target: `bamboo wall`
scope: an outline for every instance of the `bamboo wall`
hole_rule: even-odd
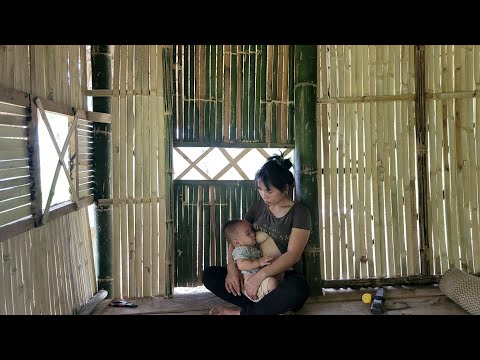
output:
[[[219,146],[226,143],[241,143],[276,144],[292,144],[294,132],[293,113],[293,65],[293,46],[287,45],[178,45],[173,47],[173,56],[175,64],[174,100],[174,142],[181,146],[201,146],[206,143]]]
[[[96,280],[94,268],[93,252],[87,210],[83,209],[56,219],[43,226],[16,236],[0,243],[0,257],[2,261],[0,265],[0,315],[31,315],[70,315],[76,313],[92,296],[96,291]]]
[[[431,233],[433,253],[432,266],[435,274],[443,273],[451,266],[470,273],[480,273],[480,241],[478,208],[480,188],[480,119],[478,89],[480,89],[480,46],[465,45],[459,46],[426,46],[426,112],[428,121],[429,161],[429,226]]]
[[[233,218],[243,218],[251,204],[259,199],[258,193],[255,186],[254,181],[201,181],[175,180],[174,185],[174,217],[176,235],[175,250],[175,286],[197,286],[202,285],[202,271],[204,267],[212,265],[226,265],[227,258],[226,249],[226,241],[221,230],[224,223]]]
[[[415,87],[414,46],[318,46],[319,77],[317,117],[318,121],[317,134],[323,146],[318,166],[324,168],[320,183],[320,221],[324,230],[323,274],[325,279],[377,277],[391,277],[421,275],[420,260],[422,251],[429,252],[431,274],[442,274],[450,267],[460,268],[471,273],[479,271],[478,198],[478,153],[480,142],[476,130],[477,121],[474,70],[478,68],[478,48],[474,46],[426,46],[426,105],[428,148],[428,210],[429,248],[422,249],[419,239],[418,206],[418,186],[420,180],[417,171],[417,155],[427,150],[418,144],[415,111]]]
[[[452,266],[478,274],[480,263],[480,243],[478,225],[480,139],[478,135],[477,91],[480,81],[479,46],[425,46],[425,72],[419,72],[420,63],[416,64],[415,45],[362,46],[336,45],[322,45],[318,47],[317,120],[317,145],[319,203],[319,222],[321,233],[321,273],[324,280],[366,279],[393,278],[442,274]],[[247,114],[262,113],[262,99],[267,99],[267,108],[278,104],[275,100],[287,99],[288,109],[292,96],[279,98],[278,86],[274,96],[269,79],[284,80],[287,90],[293,83],[289,66],[279,67],[280,49],[289,49],[288,61],[293,62],[290,47],[272,46],[224,46],[176,46],[176,119],[176,146],[195,145],[198,140],[209,146],[218,146],[219,142],[236,142],[238,147],[251,146],[250,141],[262,146],[272,140],[269,128],[273,121],[273,113],[257,119],[262,122],[259,132],[238,130],[237,125],[248,123]],[[191,260],[181,259],[184,263],[199,261],[195,249],[205,245],[205,226],[209,232],[212,225],[197,224],[200,228],[182,226],[184,219],[205,219],[208,207],[198,214],[186,204],[196,203],[205,189],[191,180],[175,187],[176,199],[186,196],[192,201],[177,200],[177,208],[183,215],[176,217],[177,238],[191,243],[181,245],[181,256],[191,256]],[[419,184],[427,183],[427,239],[422,243],[419,219]],[[420,95],[425,97],[426,126],[417,126],[419,101]],[[215,136],[208,132],[202,112],[217,118]],[[191,284],[197,280],[189,268],[178,271],[182,276],[178,283]],[[424,177],[418,175],[419,159],[427,151],[428,174]],[[252,88],[260,90],[260,102],[253,101],[249,92]],[[417,94],[417,81],[425,82],[426,94]],[[205,110],[207,102],[221,104],[216,110]],[[202,74],[218,79],[206,85]],[[426,130],[427,144],[421,145],[420,134]],[[257,72],[260,63],[260,71],[267,69],[265,77]],[[284,127],[289,135],[290,117]],[[223,264],[223,255],[213,261]],[[288,135],[280,139],[295,142]],[[246,111],[249,107],[254,102],[254,108],[251,112]],[[223,125],[217,121],[223,113]],[[252,77],[248,69],[256,69]],[[216,232],[222,225],[215,223]],[[263,57],[267,47],[267,60]]]
[[[78,45],[0,45],[0,86],[11,88],[45,98],[61,104],[69,105],[76,108],[85,109],[85,92],[87,88],[86,55],[86,47]]]
[[[114,254],[114,298],[159,295],[170,296],[173,290],[173,271],[172,266],[173,232],[171,208],[173,202],[171,198],[172,171],[171,162],[171,117],[172,111],[171,96],[171,48],[158,45],[145,46],[123,45],[114,47],[113,55],[112,140],[113,159],[112,164],[113,178],[113,232]]]
[[[39,105],[47,110],[69,115],[74,140],[71,144],[71,162],[67,171],[72,181],[72,198],[89,199],[92,193],[91,134],[91,122],[83,109],[85,105],[86,73],[86,46],[0,45],[0,151],[0,225],[2,232],[0,239],[0,314],[72,314],[87,302],[96,290],[96,285],[90,227],[86,207],[73,212],[75,206],[83,206],[81,201],[66,207],[57,209],[46,223],[50,209],[41,214],[41,198],[39,194],[38,143],[36,136],[36,127],[41,118],[37,118],[37,96],[41,97]],[[44,226],[33,228],[42,221],[46,222]]]

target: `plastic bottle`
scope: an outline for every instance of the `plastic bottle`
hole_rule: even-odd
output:
[[[383,287],[378,290],[377,291],[373,299],[371,306],[371,312],[374,314],[383,314],[385,311],[385,305],[384,307],[385,299],[385,290]]]

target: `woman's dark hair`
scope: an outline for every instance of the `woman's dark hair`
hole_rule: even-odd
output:
[[[269,157],[267,161],[260,169],[257,173],[255,177],[255,183],[258,187],[258,181],[261,179],[269,191],[272,186],[281,191],[285,191],[286,190],[290,192],[291,188],[294,183],[294,178],[293,174],[288,170],[293,166],[290,160],[284,158],[283,154],[279,155],[274,155]]]

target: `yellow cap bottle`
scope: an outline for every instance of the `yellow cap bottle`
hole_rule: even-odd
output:
[[[371,303],[372,297],[373,296],[369,293],[364,293],[362,296],[362,301],[366,304],[367,304]]]

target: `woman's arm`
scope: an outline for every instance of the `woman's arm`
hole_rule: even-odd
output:
[[[292,228],[292,230],[289,239],[287,251],[277,258],[275,262],[263,268],[259,271],[264,279],[270,276],[274,276],[283,272],[289,269],[298,262],[301,258],[309,238],[310,230],[301,229],[297,228]]]

